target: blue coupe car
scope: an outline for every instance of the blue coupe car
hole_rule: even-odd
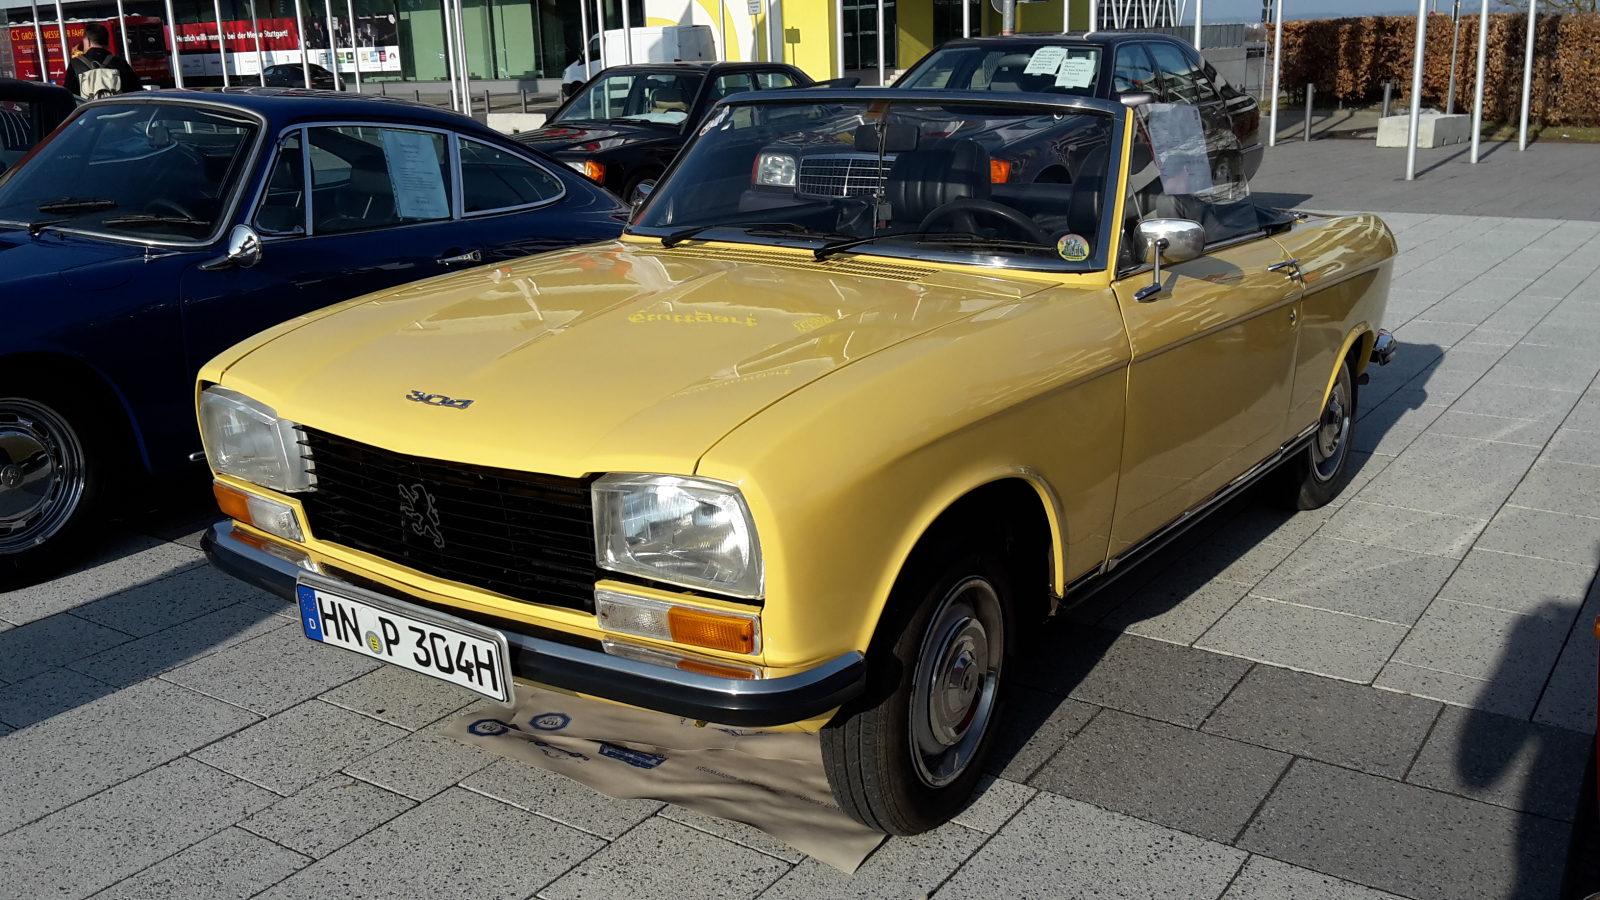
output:
[[[194,416],[194,378],[202,362],[258,331],[318,308],[396,284],[619,235],[628,211],[616,198],[570,169],[459,114],[405,101],[309,91],[256,88],[216,92],[167,91],[123,96],[85,104],[50,138],[0,177],[0,281],[6,326],[0,330],[0,587],[37,576],[65,558],[89,525],[94,504],[129,470],[156,473],[191,465],[201,447]]]

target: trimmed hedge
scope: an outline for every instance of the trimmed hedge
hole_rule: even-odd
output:
[[[1410,91],[1416,17],[1386,16],[1284,22],[1282,84],[1288,91],[1312,81],[1319,95],[1354,101],[1380,100],[1383,80],[1396,82],[1396,99]],[[1600,126],[1600,14],[1539,15],[1537,20],[1530,118],[1544,125]],[[1485,84],[1484,121],[1509,123],[1519,115],[1527,14],[1491,14],[1489,24]],[[1423,84],[1423,104],[1444,109],[1450,77],[1452,23],[1449,16],[1435,15],[1428,22]],[[1458,111],[1470,111],[1474,96],[1479,16],[1461,17],[1455,106]]]

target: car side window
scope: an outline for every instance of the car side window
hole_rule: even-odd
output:
[[[297,132],[288,136],[280,143],[254,223],[259,232],[270,235],[304,234],[306,214],[303,157],[300,134]]]
[[[768,71],[756,73],[757,82],[761,89],[777,89],[793,87],[796,83],[787,73]]]
[[[1145,92],[1156,93],[1159,89],[1159,83],[1152,64],[1142,45],[1134,43],[1125,43],[1118,47],[1115,59],[1114,87],[1119,92]]]
[[[721,76],[715,79],[707,103],[713,103],[723,98],[756,89],[749,73],[737,73]]]
[[[1219,76],[1215,69],[1202,59],[1192,48],[1185,46],[1180,49],[1191,69],[1201,102],[1221,101]]]
[[[369,126],[324,126],[309,129],[313,233],[343,232],[451,219],[450,179],[444,134],[416,130]]]
[[[563,187],[557,178],[530,161],[476,140],[459,138],[462,180],[463,211],[468,214],[493,211],[538,203],[559,196]]]
[[[1196,104],[1212,98],[1203,96],[1195,77],[1200,73],[1197,66],[1193,66],[1175,45],[1163,43],[1146,44],[1161,74],[1163,89],[1158,95],[1158,100],[1167,103],[1185,103]]]
[[[1151,103],[1137,108],[1138,126],[1130,154],[1119,265],[1119,271],[1135,265],[1133,252],[1139,222],[1151,218],[1178,218],[1198,222],[1204,228],[1208,246],[1258,233],[1262,229],[1242,168],[1230,152],[1237,146],[1208,147],[1196,105],[1177,103]]]

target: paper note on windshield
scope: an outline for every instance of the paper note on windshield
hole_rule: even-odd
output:
[[[1198,194],[1213,188],[1204,132],[1197,107],[1189,104],[1154,103],[1146,105],[1148,134],[1155,154],[1165,193],[1172,195]]]
[[[449,203],[444,184],[440,161],[435,150],[433,135],[421,132],[384,129],[382,135],[385,159],[395,196],[396,212],[403,219],[440,219],[450,217]]]
[[[1045,75],[1056,74],[1062,62],[1067,56],[1067,48],[1059,46],[1049,46],[1038,48],[1033,54],[1024,70],[1024,75]]]
[[[1058,70],[1055,83],[1057,87],[1072,88],[1089,88],[1095,74],[1096,60],[1092,58],[1070,58],[1062,61]]]

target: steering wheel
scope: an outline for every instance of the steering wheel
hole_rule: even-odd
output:
[[[159,209],[165,209],[181,217],[198,221],[201,217],[197,216],[190,210],[176,201],[165,197],[158,197],[148,202],[145,208],[148,213],[154,213]]]
[[[974,215],[979,214],[999,219],[1026,235],[1031,240],[1043,246],[1049,246],[1053,243],[1050,235],[1044,231],[1030,218],[1016,209],[992,201],[972,198],[963,198],[946,203],[928,213],[918,226],[919,233],[931,231],[934,224],[947,219],[955,219],[957,225],[969,232],[975,232],[977,228]]]

